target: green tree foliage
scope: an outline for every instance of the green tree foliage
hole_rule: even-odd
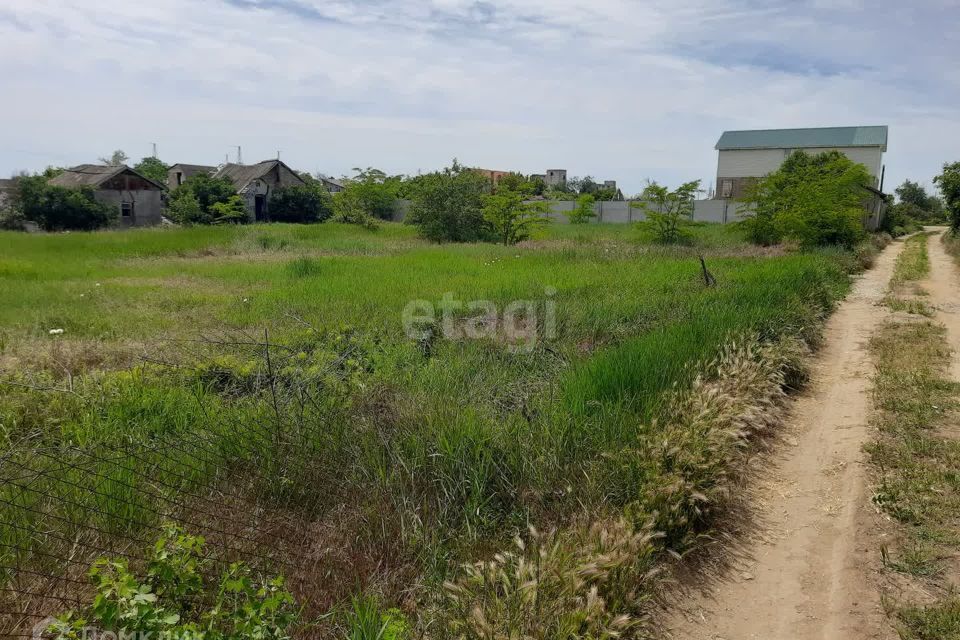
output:
[[[70,611],[60,615],[46,631],[56,640],[77,640],[88,637],[89,627],[123,637],[208,638],[212,639],[247,638],[282,640],[289,638],[289,630],[297,620],[296,602],[285,588],[282,577],[267,579],[255,578],[250,568],[241,563],[233,563],[221,573],[219,579],[212,579],[213,561],[206,553],[204,538],[192,536],[173,526],[168,526],[148,556],[145,575],[138,577],[124,560],[98,559],[88,574],[96,592],[91,605],[81,612]]]
[[[545,187],[543,180],[539,178],[532,180],[518,173],[512,172],[501,177],[497,183],[496,189],[520,194],[528,198],[542,194]]]
[[[347,189],[333,196],[333,222],[358,225],[372,230],[378,227],[377,220],[369,214],[357,190]]]
[[[863,187],[872,183],[872,179],[864,165],[852,161],[836,150],[811,156],[802,151],[796,151],[784,161],[780,169],[752,185],[743,201],[754,206],[753,215],[744,223],[749,235],[754,242],[761,244],[771,244],[786,240],[794,240],[807,247],[828,245],[853,246],[865,233],[862,223],[865,201],[869,194]]]
[[[942,173],[934,178],[934,181],[940,190],[948,213],[951,229],[955,233],[960,232],[960,162],[944,164]]]
[[[497,239],[505,245],[511,245],[530,237],[532,230],[547,223],[550,219],[546,216],[548,205],[544,202],[524,202],[523,194],[499,188],[497,193],[483,196],[483,205],[482,209],[483,217],[489,225]]]
[[[225,178],[213,178],[204,174],[197,174],[187,179],[172,192],[168,204],[168,213],[172,219],[182,224],[212,224],[217,221],[217,213],[213,210],[213,206],[218,203],[225,204],[229,202],[231,198],[237,194],[232,182]]]
[[[476,172],[465,168],[454,159],[452,166],[441,171],[419,176],[409,181],[409,193],[412,203],[407,219],[409,223],[417,225],[422,236],[436,242],[472,242],[489,238],[491,234],[489,225],[483,214],[483,196],[491,192],[490,181]]]
[[[355,174],[352,178],[343,178],[345,190],[354,194],[355,199],[369,216],[386,220],[392,219],[396,206],[402,180],[402,176],[389,176],[384,172],[378,169],[368,167],[367,169],[354,168]]]
[[[116,150],[108,157],[99,157],[99,163],[106,165],[115,166],[124,165],[130,157],[122,150]]]
[[[157,158],[153,157],[145,157],[132,168],[142,175],[152,180],[161,184],[165,184],[167,179],[167,174],[169,166]]]
[[[631,205],[644,211],[646,218],[645,224],[653,230],[655,240],[660,243],[675,244],[686,241],[689,236],[683,228],[685,223],[689,221],[692,215],[693,203],[701,181],[696,180],[684,183],[672,191],[656,182],[649,183],[640,195],[641,201]]]
[[[108,225],[118,217],[119,211],[114,207],[97,201],[94,196],[94,191],[91,187],[65,188],[48,184],[48,175],[19,177],[13,207],[17,210],[19,218],[36,222],[40,227],[48,231],[71,230],[94,230]]]
[[[283,187],[276,189],[271,195],[268,207],[269,216],[272,221],[295,223],[316,223],[326,221],[333,213],[333,202],[331,196],[319,181],[309,178],[304,186]]]
[[[895,190],[897,202],[888,206],[881,224],[882,229],[896,236],[919,229],[921,225],[942,222],[946,219],[942,201],[934,195],[928,194],[925,188],[918,183],[907,180]]]
[[[568,219],[571,224],[586,224],[593,218],[597,216],[594,210],[595,199],[593,195],[586,194],[578,197],[575,206],[571,211],[566,213]]]
[[[213,203],[210,207],[210,213],[213,219],[213,224],[243,224],[249,220],[243,199],[238,195],[234,195],[229,197],[226,201]]]

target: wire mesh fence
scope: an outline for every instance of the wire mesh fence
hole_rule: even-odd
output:
[[[240,332],[168,344],[164,356],[148,355],[141,366],[110,379],[57,380],[20,377],[0,382],[10,389],[51,399],[68,394],[74,417],[68,426],[52,425],[16,433],[0,456],[0,637],[33,637],[49,617],[88,606],[95,593],[87,572],[98,558],[122,559],[134,570],[142,569],[159,530],[169,522],[204,538],[214,560],[208,571],[240,560],[264,575],[283,574],[308,619],[330,604],[331,563],[349,563],[349,541],[337,539],[323,523],[342,517],[335,510],[345,502],[338,489],[346,486],[343,459],[350,438],[341,415],[341,390],[362,363],[361,346],[344,337],[307,330],[299,340],[280,344],[263,335]]]

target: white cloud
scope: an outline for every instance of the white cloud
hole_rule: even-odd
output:
[[[216,162],[239,143],[247,160],[273,156],[278,148],[292,165],[336,174],[358,165],[377,165],[395,173],[439,168],[454,156],[470,164],[532,172],[565,165],[572,173],[616,178],[630,190],[638,190],[647,176],[670,182],[699,177],[709,182],[714,170],[716,139],[724,128],[890,124],[889,180],[929,179],[943,161],[956,159],[960,81],[954,62],[960,52],[955,36],[956,11],[936,2],[863,8],[860,3],[720,1],[538,0],[335,0],[125,1],[7,0],[0,12],[0,59],[17,62],[5,68],[0,115],[8,125],[0,129],[0,172],[91,160],[118,147],[139,158],[154,141],[167,161]]]

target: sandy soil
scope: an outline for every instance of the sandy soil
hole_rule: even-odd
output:
[[[732,559],[723,574],[707,581],[673,606],[665,625],[676,640],[862,640],[895,637],[884,615],[875,578],[879,563],[878,516],[871,504],[862,448],[869,437],[869,392],[872,367],[866,342],[888,312],[881,303],[903,242],[893,243],[880,255],[875,266],[855,283],[852,292],[826,324],[824,345],[817,356],[808,390],[796,400],[782,447],[758,474],[754,507],[756,512],[746,527],[751,534],[730,552]],[[939,264],[934,271],[940,274],[945,256],[937,238],[931,238],[931,260]]]

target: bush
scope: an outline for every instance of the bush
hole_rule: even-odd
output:
[[[132,573],[125,560],[99,559],[88,573],[97,593],[83,617],[72,611],[59,616],[46,630],[57,640],[78,640],[86,637],[90,626],[120,636],[193,637],[203,631],[203,636],[213,638],[288,638],[287,631],[297,619],[295,601],[286,589],[282,578],[255,579],[247,566],[241,563],[230,564],[216,581],[208,580],[213,559],[206,556],[204,538],[192,536],[170,525],[148,555],[145,575],[141,578]]]
[[[760,180],[751,187],[743,201],[754,206],[754,213],[744,224],[749,236],[756,243],[766,245],[792,239],[806,247],[836,245],[852,248],[866,234],[861,221],[864,213],[863,203],[868,193],[862,188],[873,180],[864,166],[850,160],[840,152],[832,151],[812,156],[798,150],[786,159],[779,170]]]
[[[210,207],[210,215],[212,216],[214,224],[243,224],[249,220],[243,199],[238,195],[232,195],[224,202],[215,202]]]
[[[483,215],[498,240],[505,245],[511,245],[528,238],[533,229],[550,221],[546,216],[547,205],[543,202],[524,202],[522,195],[519,193],[501,190],[497,193],[483,196]]]
[[[376,229],[378,225],[377,221],[367,212],[362,203],[357,191],[348,189],[337,194],[333,200],[333,211],[334,209],[333,221],[342,223],[358,225],[368,229]]]
[[[595,199],[593,195],[586,194],[578,197],[574,208],[566,214],[570,224],[584,224],[588,223],[590,219],[596,217],[594,210]]]
[[[74,189],[49,185],[45,176],[20,177],[18,184],[18,191],[15,204],[21,218],[34,221],[42,228],[48,231],[69,230],[94,230],[108,225],[119,216],[116,208],[96,200],[94,190],[87,186]]]
[[[278,222],[299,223],[316,223],[326,221],[333,213],[333,203],[330,194],[318,183],[309,183],[303,186],[281,187],[274,191],[270,198],[268,210],[270,220]]]
[[[436,242],[474,242],[492,237],[490,227],[483,214],[483,196],[491,192],[491,184],[484,176],[472,170],[464,168],[455,159],[452,166],[443,171],[422,175],[412,180],[409,188],[412,203],[407,220],[410,224],[418,225],[421,236]]]
[[[654,182],[648,185],[641,194],[641,202],[636,206],[644,210],[647,220],[645,224],[653,230],[655,241],[662,244],[677,244],[689,241],[690,235],[683,227],[692,217],[692,208],[696,192],[699,188],[700,180],[683,183],[674,192]]]
[[[237,194],[232,182],[225,178],[213,178],[204,174],[197,174],[189,178],[172,192],[168,206],[168,213],[172,219],[182,224],[212,224],[223,221],[223,215],[231,215],[231,198]],[[226,208],[221,207],[216,211],[212,208],[217,204],[227,205]]]

